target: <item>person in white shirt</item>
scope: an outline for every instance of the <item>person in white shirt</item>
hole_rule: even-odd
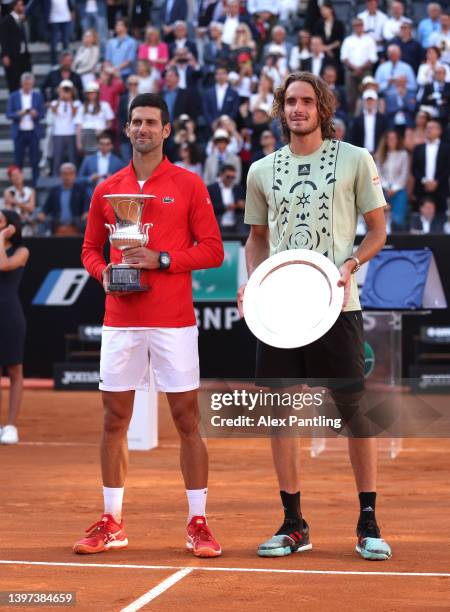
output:
[[[436,47],[432,46],[427,49],[426,54],[426,61],[419,66],[417,77],[417,84],[422,87],[433,82],[435,70],[440,66],[444,66],[446,71],[446,81],[450,81],[450,68],[439,61],[441,55],[440,50]]]
[[[367,9],[356,16],[364,22],[364,32],[372,37],[376,44],[378,54],[382,53],[384,48],[383,29],[389,17],[383,12],[378,9],[378,0],[367,0],[366,5]]]
[[[405,228],[408,205],[407,185],[410,166],[409,155],[404,146],[402,136],[395,130],[389,130],[383,135],[381,139],[375,155],[375,159],[386,200],[391,206],[391,216],[394,229],[399,230],[404,230]]]
[[[441,27],[439,32],[435,32],[429,36],[429,42],[430,46],[435,46],[440,49],[441,55],[441,62],[445,63],[446,65],[450,65],[450,14],[441,14],[440,23]]]
[[[311,57],[311,52],[310,48],[311,42],[311,33],[306,30],[300,30],[298,33],[298,44],[294,46],[291,50],[289,58],[289,67],[292,72],[298,71],[300,69],[300,65],[301,61],[310,57]]]
[[[378,60],[376,45],[373,39],[370,35],[364,33],[364,24],[361,19],[357,18],[352,21],[353,33],[344,39],[341,49],[340,58],[345,67],[345,78],[347,94],[348,109],[350,113],[354,112],[362,79],[371,73],[373,66]]]
[[[51,39],[50,43],[51,47],[51,59],[52,65],[57,65],[57,48],[59,39],[61,39],[63,51],[69,48],[72,20],[70,5],[68,0],[50,0],[49,24],[51,33]]]
[[[75,100],[74,85],[70,80],[62,80],[58,88],[58,99],[51,102],[52,120],[52,139],[53,159],[52,172],[53,176],[59,176],[60,167],[65,160],[76,165],[77,160],[76,137],[76,125],[75,120],[81,104],[78,100]]]
[[[137,94],[149,93],[158,93],[160,90],[160,79],[161,79],[159,71],[151,66],[149,60],[143,59],[137,60],[137,68],[136,72],[139,82]]]
[[[91,82],[85,90],[85,100],[84,104],[80,106],[75,121],[77,127],[76,132],[77,150],[84,155],[96,152],[97,148],[97,136],[104,131],[110,129],[114,117],[114,113],[109,103],[105,101],[100,101],[99,96],[99,85],[95,82]]]
[[[404,14],[405,9],[402,2],[397,0],[392,3],[391,10],[391,15],[388,19],[384,25],[383,30],[383,37],[386,42],[388,42],[399,35],[400,30],[400,26],[403,22],[407,22],[412,23],[410,19],[406,18]]]
[[[222,37],[222,41],[226,44],[230,45],[234,39],[239,22],[239,0],[227,0],[225,8],[225,19],[223,23]]]

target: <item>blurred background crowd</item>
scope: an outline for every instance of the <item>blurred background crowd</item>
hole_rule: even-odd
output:
[[[225,234],[245,235],[249,230],[243,223],[246,177],[250,164],[284,145],[280,125],[269,116],[275,90],[290,71],[307,70],[323,77],[336,97],[335,123],[337,138],[368,149],[376,161],[387,201],[386,218],[388,232],[450,233],[448,210],[450,163],[450,1],[434,2],[368,0],[364,3],[347,0],[147,0],[53,0],[1,0],[0,38],[3,72],[0,91],[0,128],[8,126],[0,142],[3,159],[11,150],[11,161],[2,178],[4,191],[0,206],[20,213],[26,235],[76,234],[84,231],[90,197],[96,185],[131,161],[131,149],[124,131],[128,106],[136,93],[159,92],[167,102],[173,130],[165,151],[171,161],[201,176],[208,187],[219,223]],[[366,232],[362,218],[357,233]]]

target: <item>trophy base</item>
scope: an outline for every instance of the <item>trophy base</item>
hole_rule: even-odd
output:
[[[134,292],[147,291],[150,287],[141,284],[141,270],[129,267],[122,264],[111,267],[109,274],[108,291],[113,293],[116,292]]]

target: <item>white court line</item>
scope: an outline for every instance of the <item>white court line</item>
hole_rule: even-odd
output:
[[[156,598],[175,584],[181,580],[187,575],[192,572],[194,568],[184,568],[171,575],[156,586],[144,594],[136,600],[121,610],[120,612],[136,612],[142,608],[145,605]]]
[[[443,577],[450,578],[450,573],[436,572],[396,572],[341,570],[314,570],[292,569],[251,568],[233,567],[190,566],[150,565],[122,564],[59,562],[51,562],[8,560],[0,560],[0,565],[16,565],[77,567],[128,569],[171,570],[191,570],[217,572],[269,573],[294,574],[342,575],[384,576],[433,577]]]

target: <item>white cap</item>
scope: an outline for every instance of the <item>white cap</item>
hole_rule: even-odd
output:
[[[227,131],[224,129],[218,128],[220,129],[215,130],[214,134],[213,135],[213,140],[230,140],[230,137]]]
[[[63,79],[58,86],[60,88],[74,88],[74,85],[72,81],[68,79]]]
[[[371,89],[368,89],[364,91],[362,97],[364,99],[372,99],[376,100],[378,99],[378,95],[377,92]]]
[[[283,46],[275,43],[271,43],[268,47],[267,51],[267,55],[277,55],[286,56],[285,51]]]
[[[270,113],[270,109],[268,104],[262,103],[261,103],[254,109],[255,111],[258,110],[263,112],[269,115]]]
[[[99,84],[94,81],[91,81],[85,88],[85,93],[98,92],[99,92]]]

